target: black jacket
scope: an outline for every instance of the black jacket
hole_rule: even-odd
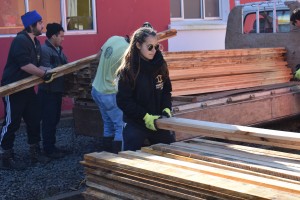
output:
[[[40,42],[35,38],[34,37],[35,43],[35,45],[26,31],[22,31],[17,34],[17,35],[13,40],[11,45],[10,48],[8,56],[6,65],[5,66],[1,82],[1,86],[6,85],[15,82],[28,77],[32,75],[28,73],[20,68],[30,63],[36,66],[40,66],[41,49]]]
[[[141,58],[140,71],[136,79],[135,85],[134,89],[132,84],[122,78],[125,74],[120,74],[120,78],[118,84],[117,102],[118,106],[123,112],[123,116],[124,122],[134,122],[140,124],[144,126],[143,118],[147,113],[153,115],[161,115],[164,108],[171,108],[171,93],[172,89],[171,84],[169,77],[164,79],[161,74],[156,73],[161,66],[155,66],[155,60],[150,61],[146,61]],[[162,54],[159,52],[160,56]]]
[[[67,63],[67,58],[62,51],[62,47],[59,47],[59,51],[53,46],[49,40],[46,40],[44,45],[42,45],[42,49],[41,66],[48,67],[46,68],[52,69],[58,67]],[[64,92],[64,79],[63,77],[59,77],[49,83],[43,83],[39,85],[39,90],[42,90],[50,92]]]

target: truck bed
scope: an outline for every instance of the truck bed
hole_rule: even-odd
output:
[[[231,124],[253,126],[298,115],[300,114],[300,82],[289,82],[280,84],[276,84],[258,87],[235,90],[197,95],[189,96],[175,97],[173,103],[173,108],[174,116],[184,118],[207,121]],[[193,137],[190,135],[177,132],[176,133],[177,140],[183,140]]]

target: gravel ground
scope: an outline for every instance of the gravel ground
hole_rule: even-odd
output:
[[[67,127],[58,128],[57,135],[57,146],[70,152],[68,155],[61,159],[53,160],[49,163],[45,165],[39,164],[33,165],[22,171],[6,170],[0,170],[0,200],[34,200],[47,198],[64,193],[84,189],[85,186],[84,181],[85,174],[84,176],[83,168],[79,162],[83,159],[84,154],[92,152],[99,151],[100,141],[91,137],[75,135],[72,126]],[[29,147],[26,141],[27,139],[25,130],[19,130],[16,137],[14,148],[17,157],[27,163],[29,159]]]

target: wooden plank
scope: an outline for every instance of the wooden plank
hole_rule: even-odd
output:
[[[276,72],[277,75],[280,71],[282,74],[280,73],[283,76],[291,74],[290,70],[286,69],[281,70],[278,68],[274,68],[274,66],[271,66],[271,68],[260,68],[258,69],[250,66],[249,68],[241,70],[238,65],[230,68],[226,69],[220,69],[216,70],[212,68],[210,69],[192,69],[174,70],[170,70],[170,77],[171,81],[181,80],[188,79],[209,78],[214,77],[214,78],[218,78],[222,76],[244,75],[249,74],[253,74],[257,75],[257,73],[261,73],[266,74],[269,72]]]
[[[247,152],[252,154],[263,155],[271,157],[278,158],[289,159],[293,161],[300,161],[300,156],[299,154],[283,152],[281,151],[277,151],[266,149],[255,147],[253,147],[228,143],[218,141],[214,141],[206,139],[196,138],[194,138],[183,142],[191,143],[195,143],[199,145],[204,145],[202,144],[208,145],[215,148],[228,149],[232,149],[244,152]]]
[[[252,75],[248,74],[250,75],[244,78],[235,76],[245,76],[243,75],[236,75],[225,77],[210,78],[194,79],[187,80],[181,81],[172,81],[172,88],[173,86],[172,96],[186,95],[215,92],[220,91],[230,90],[261,86],[268,85],[272,84],[285,83],[290,79],[290,75],[273,77],[268,79],[262,75],[263,76],[256,75]],[[221,79],[219,80],[213,80],[215,79]]]
[[[275,146],[297,149],[300,149],[300,135],[297,133],[282,131],[271,130],[258,128],[234,125],[202,121],[180,118],[171,117],[173,118],[169,118],[161,119],[156,120],[156,124],[158,128],[163,129],[175,131],[180,131],[188,133],[192,133],[199,136],[208,135],[213,137],[218,136],[224,136],[226,137],[231,136],[231,138],[235,138],[240,141],[249,142],[242,139],[245,138],[249,138],[253,143],[269,145],[268,144]]]
[[[159,43],[160,42],[166,40],[173,37],[177,35],[177,30],[175,29],[170,29],[160,32],[157,33]]]
[[[242,56],[228,57],[208,58],[202,57],[200,56],[191,58],[187,57],[183,57],[175,58],[177,57],[169,58],[167,54],[164,57],[168,64],[168,67],[170,63],[170,69],[184,68],[184,66],[180,66],[176,64],[178,60],[185,61],[187,62],[187,66],[192,65],[194,65],[194,67],[206,66],[210,66],[215,67],[213,66],[227,65],[231,66],[241,64],[258,64],[261,62],[273,64],[280,63],[285,66],[287,63],[285,60],[285,56],[281,54],[268,54],[270,55],[259,56],[261,55]]]
[[[274,58],[273,60],[267,61],[260,59],[254,60],[250,62],[250,61],[246,63],[240,63],[231,59],[228,58],[223,62],[222,63],[218,57],[218,62],[212,59],[204,62],[205,61],[197,59],[191,60],[183,60],[181,59],[167,62],[169,70],[172,71],[172,70],[193,69],[204,69],[202,70],[211,69],[217,70],[226,69],[230,69],[234,67],[240,68],[241,72],[242,71],[248,68],[259,69],[267,68],[271,68],[272,65],[274,70],[275,69],[283,69],[281,68],[292,71],[291,70],[290,68],[287,68],[287,62],[283,60],[285,58],[281,58],[282,60],[281,60],[276,57],[276,59]]]
[[[169,57],[171,59],[172,57],[181,58],[185,58],[190,57],[188,58],[206,57],[212,58],[213,57],[219,57],[221,56],[226,57],[233,56],[231,57],[241,56],[256,55],[277,54],[282,53],[280,54],[286,53],[286,49],[283,47],[279,47],[277,48],[257,48],[237,49],[215,50],[194,51],[174,52],[166,52],[165,55]]]
[[[271,157],[267,156],[260,155],[256,155],[251,153],[247,153],[236,150],[230,150],[222,148],[222,149],[214,147],[210,147],[206,145],[188,144],[189,143],[180,142],[179,142],[171,144],[174,146],[178,146],[187,148],[196,149],[197,151],[201,151],[205,153],[208,153],[212,155],[217,155],[221,157],[225,157],[230,159],[239,160],[249,163],[256,164],[263,166],[267,166],[279,169],[291,171],[298,173],[299,178],[300,176],[300,167],[299,162],[287,159]]]

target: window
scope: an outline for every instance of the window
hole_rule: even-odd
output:
[[[19,13],[24,13],[25,8],[24,1],[14,0],[0,0],[0,34],[9,34],[16,33],[22,30],[23,29],[23,25],[21,19],[21,14]]]
[[[221,17],[221,0],[170,0],[171,12],[171,19],[220,19]]]
[[[93,17],[92,0],[66,0],[66,8],[67,30],[92,30],[93,28]]]
[[[273,33],[273,24],[276,24],[276,27],[275,32],[290,32],[290,11],[288,10],[277,10],[276,13],[276,18],[274,23],[273,20],[273,10],[269,11],[263,11],[259,12],[259,17],[258,15],[259,23],[258,25],[257,23],[256,12],[251,13],[247,14],[244,20],[244,33]]]
[[[36,10],[42,17],[45,25],[45,27],[47,23],[52,23],[54,22],[62,24],[65,30],[66,34],[70,33],[74,33],[78,34],[83,33],[96,33],[95,0],[39,0],[40,1],[32,0],[26,0],[22,1],[18,0],[0,0],[0,35],[4,36],[8,34],[15,34],[24,29],[21,19],[21,17],[26,11]]]

